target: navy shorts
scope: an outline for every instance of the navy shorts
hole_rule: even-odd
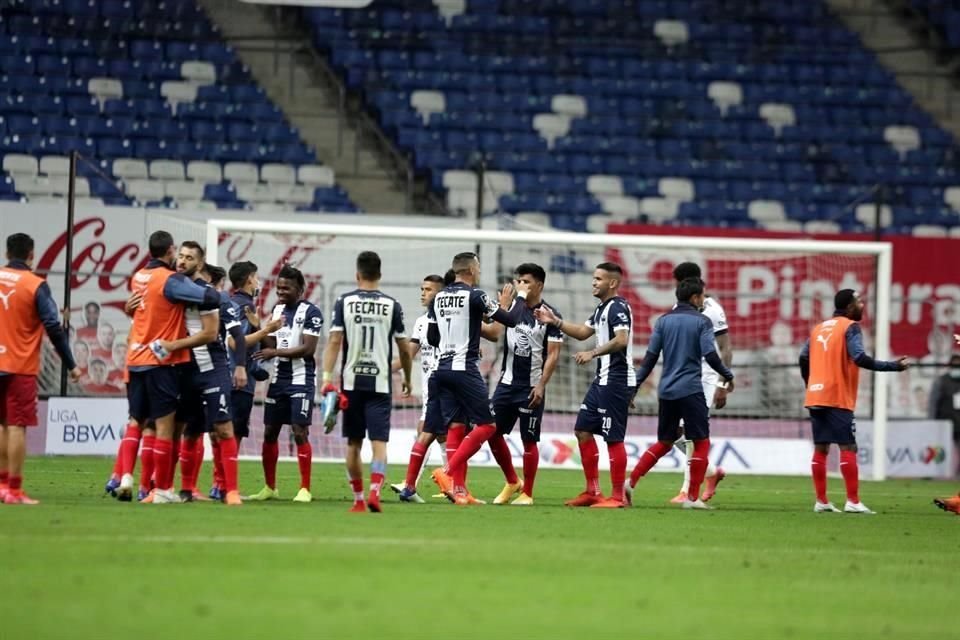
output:
[[[687,440],[701,440],[709,437],[709,411],[703,391],[685,397],[676,399],[659,399],[658,420],[658,441],[676,441],[683,434]],[[681,431],[681,420],[684,426]]]
[[[534,409],[528,408],[531,388],[499,384],[494,393],[492,400],[498,434],[505,435],[511,433],[515,424],[519,421],[521,438],[523,442],[540,442],[540,437],[544,403],[542,402]]]
[[[216,370],[208,372],[201,372],[194,370],[185,376],[183,390],[184,403],[188,408],[186,412],[186,435],[193,436],[212,431],[215,425],[232,421],[232,382],[228,370]]]
[[[435,435],[445,435],[451,423],[471,423],[476,425],[493,424],[494,419],[487,393],[487,388],[478,368],[474,366],[466,371],[436,370],[428,382],[429,394],[424,430]]]
[[[344,391],[348,400],[348,408],[343,412],[342,433],[343,437],[353,440],[360,440],[366,437],[370,440],[389,442],[392,405],[392,399],[390,394],[361,391]]]
[[[836,408],[828,408],[809,408],[813,434],[813,440],[815,444],[856,445],[856,428],[854,415],[852,411]]]
[[[127,387],[127,394],[129,409],[129,415],[141,425],[145,424],[149,420],[154,420],[176,412],[178,407],[178,398],[180,389],[178,369],[173,366],[160,366],[141,371],[130,371]]]
[[[603,385],[593,382],[583,400],[576,421],[575,429],[603,436],[604,440],[609,443],[623,442],[625,438],[629,405],[636,389],[623,385]]]
[[[234,433],[236,437],[244,438],[249,436],[249,425],[252,412],[254,398],[253,394],[240,390],[233,390],[231,397],[233,419]]]
[[[312,390],[302,391],[285,394],[271,394],[268,390],[268,395],[265,400],[264,411],[264,425],[276,426],[285,425],[310,426],[312,422],[313,404],[314,391]]]

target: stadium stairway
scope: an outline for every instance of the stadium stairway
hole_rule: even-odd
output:
[[[913,34],[903,19],[896,14],[885,0],[826,0],[830,7],[847,27],[858,34],[864,46],[874,51],[879,61],[894,74],[902,87],[913,94],[918,104],[934,117],[941,126],[960,138],[960,92],[952,86],[952,80],[944,75],[951,69],[939,63],[933,51],[927,48],[922,41]],[[941,74],[940,77],[925,77],[920,74]],[[947,110],[947,104],[952,101],[952,110]]]
[[[342,152],[338,153],[338,95],[319,80],[323,72],[312,57],[281,54],[276,62],[272,48],[276,41],[283,51],[292,43],[290,32],[274,22],[270,8],[231,0],[197,0],[219,27],[224,38],[235,50],[254,78],[300,131],[303,140],[314,146],[320,160],[335,170],[338,182],[346,189],[352,200],[365,211],[377,213],[403,213],[409,210],[405,190],[388,168],[391,162],[372,144],[358,138],[355,125],[345,118],[342,142]]]

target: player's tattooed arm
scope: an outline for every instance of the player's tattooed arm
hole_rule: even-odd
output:
[[[589,362],[593,359],[605,355],[625,350],[627,348],[629,339],[629,330],[619,330],[615,332],[614,337],[605,344],[590,351],[584,351],[576,353],[574,357],[577,363],[581,365]]]
[[[201,330],[195,334],[184,338],[172,341],[159,341],[165,350],[171,353],[184,349],[189,349],[214,342],[217,338],[219,330],[219,311],[215,310],[210,312],[201,314]]]

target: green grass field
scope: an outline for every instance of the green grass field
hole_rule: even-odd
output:
[[[314,504],[274,502],[231,509],[216,504],[156,505],[121,504],[99,495],[111,462],[102,459],[30,458],[26,488],[43,503],[37,507],[0,507],[0,539],[3,543],[0,637],[5,638],[342,638],[581,638],[608,637],[663,638],[944,638],[960,636],[956,614],[960,580],[960,519],[932,507],[931,496],[956,492],[955,485],[927,482],[863,483],[863,500],[880,515],[813,514],[809,481],[802,478],[728,478],[721,486],[711,512],[684,512],[665,504],[675,491],[680,476],[653,473],[638,486],[636,508],[614,511],[564,508],[561,501],[581,491],[581,476],[573,472],[541,471],[536,507],[458,507],[437,501],[426,505],[398,504],[390,493],[384,514],[348,514],[348,489],[340,465],[314,465]],[[471,485],[477,495],[491,499],[502,485],[498,469],[472,469]],[[294,495],[296,465],[280,464],[280,490],[286,498]],[[245,493],[259,488],[259,464],[242,464]],[[842,504],[842,483],[831,479],[831,498]],[[390,468],[394,482],[402,475],[399,467]]]

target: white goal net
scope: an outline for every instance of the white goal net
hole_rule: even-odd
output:
[[[590,294],[594,265],[608,260],[620,264],[626,276],[620,293],[630,302],[634,316],[636,360],[641,359],[655,319],[674,305],[673,265],[687,260],[700,264],[709,293],[724,307],[730,328],[737,385],[725,408],[714,412],[710,427],[716,441],[744,442],[768,438],[809,442],[809,428],[802,405],[803,385],[797,365],[798,352],[813,325],[832,314],[834,292],[847,287],[862,291],[869,308],[863,324],[867,345],[880,359],[888,357],[891,266],[891,247],[886,243],[584,234],[263,222],[235,220],[210,220],[207,227],[208,260],[225,267],[242,259],[257,263],[264,286],[260,299],[262,313],[275,304],[275,274],[287,263],[302,269],[307,281],[307,298],[319,306],[328,322],[337,296],[355,286],[355,257],[362,250],[376,250],[383,262],[382,289],[403,304],[408,331],[420,313],[419,285],[426,274],[444,274],[456,252],[479,250],[483,288],[492,294],[510,277],[518,264],[532,262],[542,266],[547,274],[543,298],[570,320],[583,323],[598,302]],[[590,347],[567,338],[557,372],[548,387],[543,431],[570,436],[580,401],[594,373],[593,365],[578,367],[572,359],[573,352]],[[886,390],[875,375],[863,375],[858,417],[874,421],[874,451],[883,451],[886,429]],[[656,372],[638,395],[627,433],[642,438],[656,433]],[[396,385],[394,428],[414,430],[420,412],[419,379],[416,375],[414,397],[403,400]],[[502,345],[483,344],[483,370],[493,390],[498,379]],[[332,458],[342,455],[342,444],[338,437],[320,444]],[[883,455],[874,459],[873,477],[884,478]],[[765,460],[768,465],[786,464],[794,453],[784,446],[782,460]],[[244,448],[249,455],[260,452],[256,436]],[[560,457],[566,444],[545,439]],[[733,445],[730,462],[746,462]]]

